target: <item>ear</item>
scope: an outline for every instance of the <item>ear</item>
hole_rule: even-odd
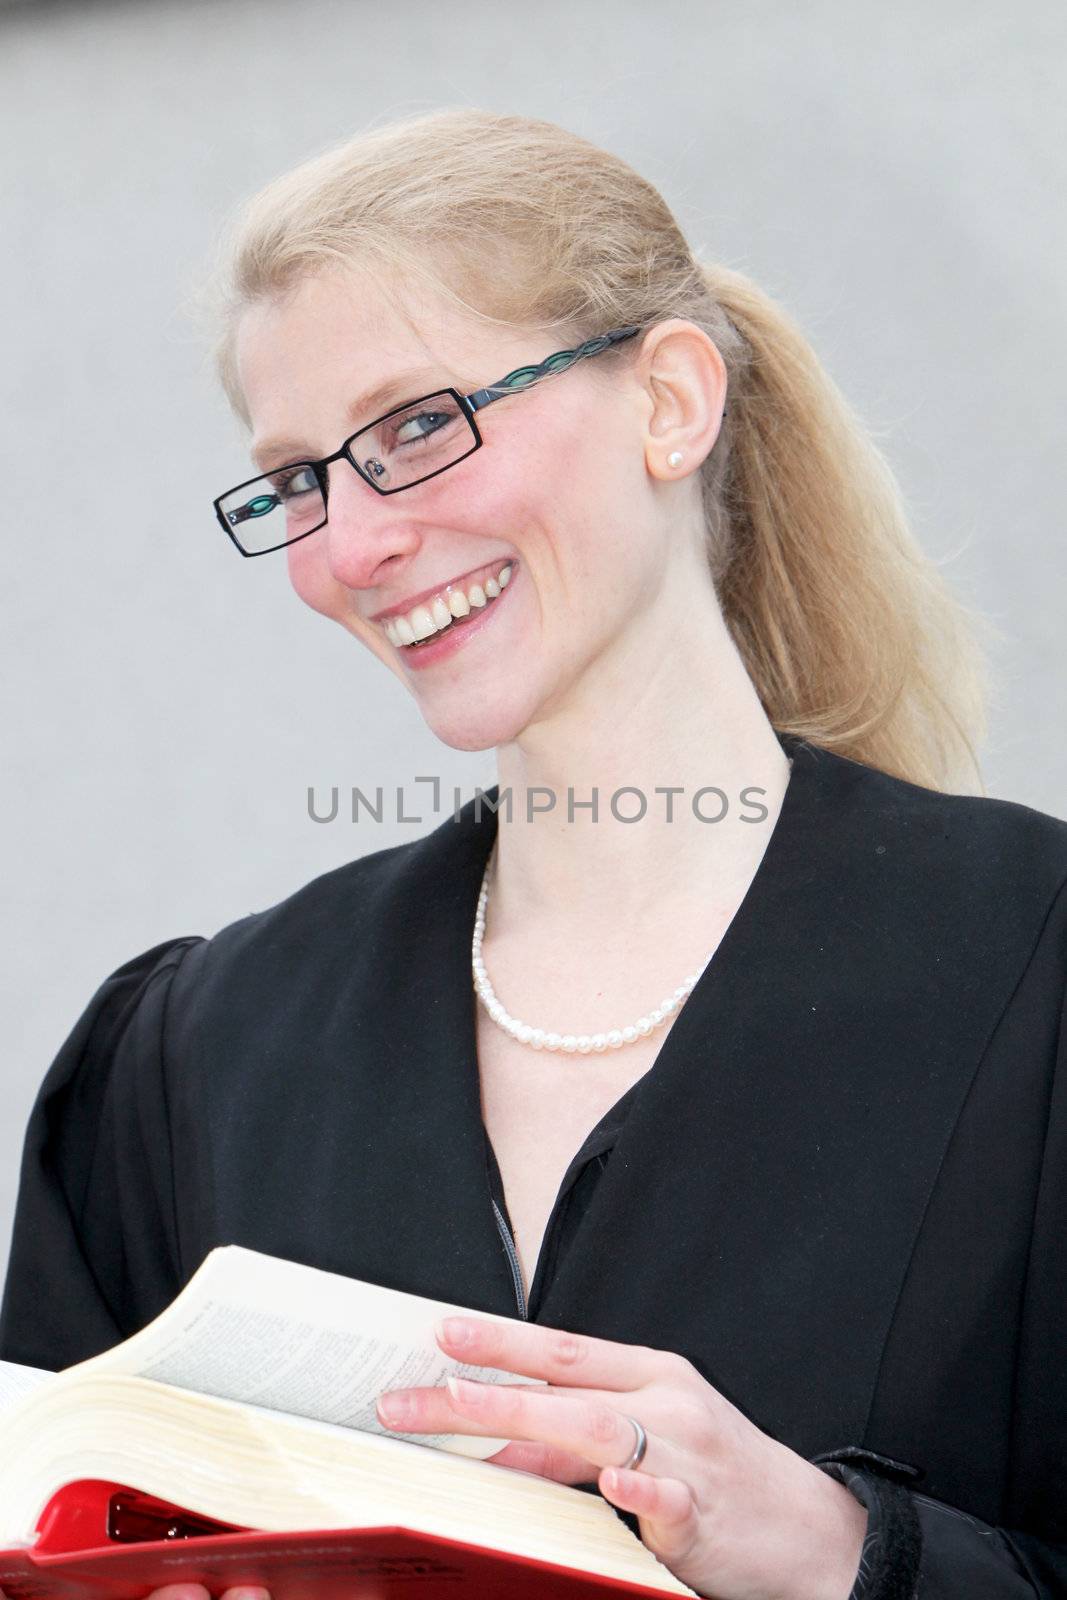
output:
[[[718,437],[726,401],[727,379],[725,364],[716,345],[701,328],[686,320],[670,319],[655,325],[645,336],[636,363],[636,375],[644,387],[648,409],[645,436],[646,465],[651,476],[669,481],[686,477],[703,463]]]

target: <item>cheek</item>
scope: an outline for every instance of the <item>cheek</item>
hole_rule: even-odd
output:
[[[322,615],[332,618],[339,618],[342,611],[342,590],[330,573],[325,558],[325,550],[322,541],[316,542],[314,535],[307,539],[298,541],[286,547],[286,554],[290,583],[301,600]]]
[[[458,482],[442,492],[441,510],[450,523],[492,539],[517,540],[520,556],[524,553],[522,545],[535,529],[544,532],[568,526],[576,514],[585,516],[597,497],[590,486],[588,453],[583,454],[573,434],[550,425],[521,430],[513,426],[506,438],[487,440],[484,449],[473,457],[469,483]]]
[[[501,501],[528,512],[540,526],[587,527],[601,523],[606,530],[633,513],[641,479],[633,476],[634,453],[619,436],[621,430],[608,428],[600,438],[595,431],[595,420],[584,414],[560,418],[537,418],[537,424],[524,432],[516,430],[491,477]]]

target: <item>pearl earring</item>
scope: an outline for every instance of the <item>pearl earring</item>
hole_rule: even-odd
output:
[[[667,465],[672,468],[676,468],[682,464],[684,458],[682,452],[675,450],[668,455],[667,460]]]

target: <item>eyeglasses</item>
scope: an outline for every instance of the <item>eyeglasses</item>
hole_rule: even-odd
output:
[[[582,359],[594,356],[642,331],[633,325],[587,340],[574,349],[557,352],[535,365],[518,368],[497,382],[464,395],[449,386],[398,407],[351,435],[334,454],[320,460],[293,462],[234,487],[213,502],[218,520],[242,556],[255,556],[284,547],[320,529],[327,521],[330,463],[344,458],[374,491],[383,496],[401,492],[444,472],[478,450],[483,442],[474,414],[494,402],[565,371]]]

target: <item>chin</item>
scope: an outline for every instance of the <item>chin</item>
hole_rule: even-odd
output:
[[[482,705],[473,710],[468,704],[453,707],[424,705],[415,697],[428,728],[446,745],[457,750],[474,752],[497,748],[518,738],[529,721],[528,715],[523,714],[513,705]]]

